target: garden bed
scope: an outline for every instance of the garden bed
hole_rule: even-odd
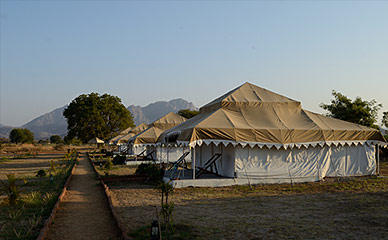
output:
[[[9,198],[3,193],[0,198],[0,227],[0,239],[36,239],[47,218],[49,217],[58,198],[63,189],[65,182],[68,178],[76,160],[76,154],[65,156],[58,154],[38,154],[32,158],[11,159],[1,163],[0,176],[2,182],[1,186],[4,190],[11,183],[7,179],[7,174],[15,174],[18,180],[14,184],[20,191],[20,195],[15,204],[11,204],[8,200]],[[45,174],[45,176],[35,177],[39,170]],[[52,175],[50,179],[50,171]]]

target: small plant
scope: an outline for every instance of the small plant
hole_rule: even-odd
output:
[[[113,166],[113,163],[111,159],[109,158],[108,158],[105,163],[104,166],[105,169],[107,170],[111,170]]]
[[[160,190],[161,196],[161,206],[160,215],[162,215],[166,228],[170,228],[171,231],[174,232],[173,223],[173,219],[174,203],[168,201],[168,199],[169,195],[173,193],[174,189],[172,185],[170,185],[170,183],[161,182],[157,185],[156,189]]]
[[[109,175],[109,171],[112,169],[113,165],[113,163],[111,159],[109,158],[108,158],[105,163],[104,166],[105,171],[104,169],[104,171],[105,175]]]
[[[35,206],[41,204],[42,200],[41,195],[39,191],[34,191],[29,193],[23,198],[23,202],[27,205],[33,205]]]
[[[56,172],[56,167],[57,165],[54,160],[50,160],[49,162],[50,166],[49,170],[51,174],[52,173]]]
[[[53,192],[47,192],[43,195],[42,200],[42,202],[46,205],[50,203],[55,197],[55,193]]]
[[[44,178],[42,177],[46,176],[46,172],[42,169],[41,169],[37,172],[36,177]]]
[[[30,218],[27,218],[29,219],[25,222],[23,222],[23,228],[19,231],[18,232],[14,226],[14,229],[13,227],[14,233],[17,239],[26,239],[39,224],[41,220],[42,217],[39,215],[38,216],[34,215]]]
[[[4,155],[0,160],[0,164],[2,162],[6,162],[10,160],[6,157]]]
[[[6,174],[8,182],[8,184],[1,183],[3,184],[3,192],[5,192],[7,196],[9,203],[11,206],[15,206],[18,201],[20,198],[20,186],[17,185],[17,179],[14,174]]]
[[[141,163],[136,170],[135,174],[138,175],[143,175],[148,177],[147,182],[156,183],[156,184],[160,182],[162,180],[163,176],[163,170],[159,168],[159,166],[155,164],[149,163]]]

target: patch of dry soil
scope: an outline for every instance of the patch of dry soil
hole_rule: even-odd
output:
[[[86,155],[83,155],[76,167],[74,174],[70,182],[69,187],[58,210],[53,223],[50,228],[46,239],[52,240],[57,239],[65,240],[70,239],[121,239],[121,234],[110,211],[108,202],[102,187],[97,179],[92,167],[87,159]]]

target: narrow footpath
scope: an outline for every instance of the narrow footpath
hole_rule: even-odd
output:
[[[115,239],[121,239],[121,234],[111,213],[109,208],[109,204],[104,192],[103,188],[98,181],[90,163],[87,159],[86,153],[81,157],[70,182],[69,187],[57,212],[53,223],[50,228],[46,239],[52,240],[81,239],[94,239],[98,240]]]

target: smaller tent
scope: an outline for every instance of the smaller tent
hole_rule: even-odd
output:
[[[185,148],[190,149],[187,147],[183,147],[175,145],[174,146],[170,145],[170,146],[158,144],[157,143],[159,136],[165,131],[182,123],[186,121],[187,119],[175,113],[170,112],[152,123],[149,128],[133,137],[127,142],[132,147],[135,154],[139,154],[142,152],[146,151],[147,155],[153,153],[153,158],[164,162],[177,160],[185,152]]]
[[[101,146],[104,144],[104,143],[105,142],[97,137],[96,137],[91,139],[87,142],[90,144],[95,144],[98,146],[96,147]]]
[[[149,128],[148,124],[147,124],[143,122],[143,123],[140,124],[126,133],[125,135],[121,137],[116,140],[115,144],[123,144],[127,142],[130,138],[140,133]]]
[[[132,127],[128,127],[128,128],[122,131],[116,136],[109,140],[108,144],[111,145],[116,144],[117,141],[126,135],[133,129]]]

